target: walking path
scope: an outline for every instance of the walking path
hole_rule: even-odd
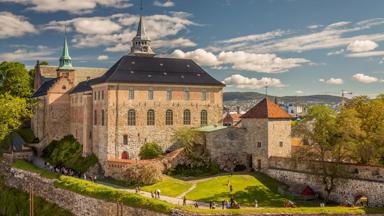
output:
[[[189,189],[178,196],[177,198],[181,199],[187,194],[196,188],[196,183],[193,183],[193,184]]]
[[[182,195],[176,198],[162,195],[161,194],[159,199],[170,203],[178,205],[182,205],[183,204],[183,200],[182,198],[178,198]],[[136,191],[132,189],[125,188],[125,187],[115,185],[104,182],[97,181],[98,184],[100,184],[118,189],[133,193],[136,193]],[[198,201],[199,208],[204,208],[208,209],[209,207],[209,203],[203,202]],[[139,194],[146,197],[151,198],[152,198],[151,193],[143,191],[140,191]],[[193,206],[195,203],[195,201],[190,200],[186,200],[186,204],[189,205]],[[191,189],[193,187],[192,185]]]

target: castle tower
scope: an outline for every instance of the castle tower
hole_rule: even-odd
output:
[[[268,98],[266,97],[255,106],[248,111],[248,112],[241,116],[242,120],[242,126],[247,129],[246,141],[247,145],[247,149],[252,155],[252,165],[254,169],[263,169],[268,167],[268,159],[271,157],[291,157],[291,116]]]
[[[72,84],[74,81],[74,69],[72,65],[72,60],[69,54],[69,50],[67,40],[66,34],[64,37],[63,48],[62,54],[59,60],[59,66],[57,69],[57,77],[64,77],[69,79]]]
[[[137,29],[137,33],[135,37],[132,39],[132,43],[130,55],[139,56],[147,56],[152,57],[156,55],[153,51],[150,45],[151,45],[151,41],[147,35],[146,34],[142,16],[140,16],[139,24]]]

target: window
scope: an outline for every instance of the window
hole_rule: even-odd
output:
[[[261,142],[257,142],[257,147],[260,148],[261,148]]]
[[[208,116],[206,115],[208,115],[206,110],[202,110],[201,113],[201,125],[207,125],[208,123],[207,118],[208,120]]]
[[[123,150],[121,158],[125,160],[129,159],[129,155],[128,152],[124,151]]]
[[[97,100],[100,100],[100,91],[99,92],[98,90],[97,95],[98,93]]]
[[[184,100],[189,100],[190,98],[190,93],[189,89],[185,89],[184,92]]]
[[[167,100],[172,100],[172,90],[171,89],[167,89]]]
[[[166,125],[173,125],[173,111],[171,110],[167,110],[166,113]]]
[[[123,143],[124,145],[128,145],[128,135],[123,135]]]
[[[131,100],[135,99],[134,98],[134,90],[133,89],[129,89],[128,94],[128,98]]]
[[[154,110],[148,110],[147,115],[147,125],[154,125],[155,123],[155,114]]]
[[[280,148],[281,147],[283,147],[283,142],[281,140],[279,143]]]
[[[188,110],[184,110],[183,119],[184,126],[185,125],[190,125],[191,123],[191,115],[190,110],[186,109]]]
[[[202,101],[206,101],[207,99],[207,93],[205,89],[204,88],[201,92],[201,99]]]
[[[102,97],[101,95],[103,101],[104,99],[104,90],[102,90]]]
[[[153,89],[151,88],[149,89],[148,90],[148,100],[153,100]]]
[[[101,125],[104,126],[105,122],[104,124],[105,118],[105,114],[103,109],[101,112]]]
[[[97,125],[97,112],[98,111],[94,110],[94,125]]]
[[[136,115],[135,110],[132,109],[128,111],[128,125],[133,126],[136,124]]]
[[[96,102],[96,92],[94,92],[94,99]]]

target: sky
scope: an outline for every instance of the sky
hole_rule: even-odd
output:
[[[0,0],[0,61],[21,61],[28,67],[32,67],[37,60],[48,61],[50,65],[58,65],[66,26],[71,55],[74,67],[111,67],[120,57],[130,52],[130,42],[135,34],[139,17],[142,13],[146,31],[152,41],[152,47],[159,57],[189,58],[195,61],[214,77],[226,84],[225,91],[249,91],[264,92],[267,85],[269,94],[281,96],[322,94],[341,95],[341,90],[357,95],[366,95],[373,97],[384,91],[384,1],[380,0],[210,0],[143,0],[143,11],[138,0]]]

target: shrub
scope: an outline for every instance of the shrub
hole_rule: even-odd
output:
[[[152,159],[157,157],[164,153],[163,152],[160,146],[156,143],[145,143],[140,149],[140,154],[139,152],[140,159]]]
[[[153,162],[155,163],[148,163],[144,164],[142,163],[130,164],[124,171],[122,175],[124,181],[126,181],[130,184],[136,184],[147,185],[156,183],[162,180],[162,164],[157,163]]]
[[[55,166],[64,166],[72,169],[78,172],[83,173],[87,171],[91,167],[99,161],[95,155],[91,155],[87,157],[82,157],[83,146],[71,135],[65,137],[59,141],[53,141],[44,149],[43,154],[43,158],[50,163]]]

